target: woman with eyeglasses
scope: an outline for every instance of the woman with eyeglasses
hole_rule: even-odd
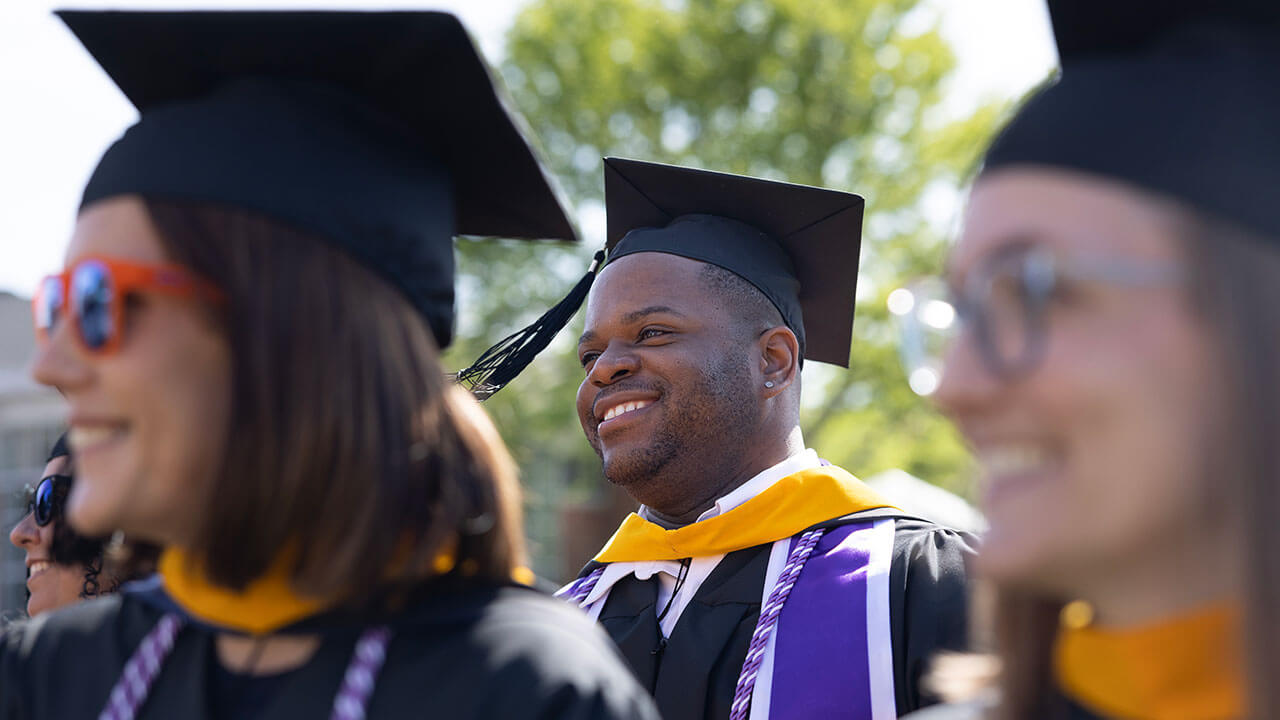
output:
[[[573,238],[567,217],[458,20],[443,13],[207,12],[65,12],[59,14],[141,111],[141,119],[105,154],[89,180],[62,273],[45,280],[34,302],[39,345],[33,373],[67,398],[77,474],[65,511],[75,530],[93,535],[117,532],[165,547],[153,581],[9,630],[0,637],[0,720],[63,718],[480,718],[652,719],[656,712],[604,634],[576,610],[527,587],[518,488],[511,459],[476,401],[445,378],[437,353],[450,340],[453,316],[453,234]]]
[[[951,299],[910,293],[897,297],[898,310],[919,320],[918,331],[948,335],[939,364],[920,357],[913,372],[942,371],[934,397],[970,442],[983,473],[983,506],[990,525],[976,568],[998,589],[992,612],[997,665],[967,659],[940,666],[939,685],[954,687],[969,674],[993,671],[1000,693],[989,717],[1215,719],[1280,717],[1280,309],[1280,63],[1280,13],[1272,3],[1074,2],[1049,2],[1063,68],[1059,79],[1028,102],[994,142],[970,195],[965,222],[946,271]],[[920,714],[920,718],[969,717],[954,707]]]

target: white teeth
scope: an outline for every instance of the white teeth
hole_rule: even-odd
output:
[[[68,445],[73,453],[80,452],[85,449],[108,440],[119,431],[118,429],[98,426],[94,427],[87,427],[77,426],[70,429],[67,437]]]
[[[51,565],[51,563],[44,561],[36,561],[31,564],[29,573],[32,577],[48,569]]]
[[[982,450],[978,458],[988,477],[997,477],[1011,475],[1025,474],[1043,469],[1050,461],[1049,453],[1041,446],[1020,444],[994,447]]]
[[[603,420],[606,421],[623,414],[648,406],[651,402],[647,401],[632,401],[615,406],[609,409],[604,416]]]

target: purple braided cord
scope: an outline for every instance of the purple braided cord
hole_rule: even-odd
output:
[[[357,641],[352,658],[348,666],[338,693],[335,698],[331,720],[364,720],[368,703],[378,674],[382,667],[386,656],[386,650],[391,638],[391,631],[386,625],[367,629]]]
[[[121,675],[111,692],[106,706],[99,716],[99,720],[134,720],[145,701],[151,688],[174,644],[177,634],[185,624],[179,616],[173,613],[164,615],[156,625],[144,638],[126,663]],[[359,639],[335,701],[332,716],[333,720],[363,720],[376,678],[384,662],[391,635],[389,628],[382,626],[366,630]]]
[[[99,715],[99,720],[133,720],[144,703],[151,687],[159,673],[164,661],[172,649],[177,635],[185,623],[178,615],[170,613],[163,616],[144,638],[126,663],[121,675],[111,692],[106,706]]]
[[[576,605],[581,606],[599,581],[604,572],[604,565],[591,573],[575,582],[569,591],[562,596],[566,601]]]
[[[762,608],[757,624],[753,632],[744,664],[737,682],[729,720],[746,720],[750,708],[752,695],[767,643],[777,623],[781,611],[810,554],[824,533],[825,529],[816,529],[803,534],[789,556],[766,603]]]

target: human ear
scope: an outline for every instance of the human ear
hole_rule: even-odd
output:
[[[794,382],[798,374],[800,366],[800,353],[798,341],[792,330],[784,326],[776,326],[764,331],[758,340],[764,397],[772,397],[780,394]]]

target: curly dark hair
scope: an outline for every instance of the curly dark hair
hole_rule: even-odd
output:
[[[86,598],[115,591],[119,583],[115,578],[102,578],[104,557],[108,538],[90,538],[79,535],[59,516],[55,516],[52,547],[52,560],[59,565],[85,567],[85,574],[81,597]]]
[[[107,551],[110,539],[106,537],[97,538],[84,536],[74,531],[64,519],[63,510],[71,488],[71,484],[55,485],[54,492],[53,537],[51,547],[51,558],[56,564],[74,567],[83,567],[85,571],[80,598],[89,598],[114,592],[125,582],[149,574],[154,568],[154,563],[136,563],[129,566],[129,572],[125,573],[118,564],[107,562]],[[71,463],[71,456],[64,433],[54,444],[47,462],[65,456]],[[112,570],[103,572],[109,564]]]

